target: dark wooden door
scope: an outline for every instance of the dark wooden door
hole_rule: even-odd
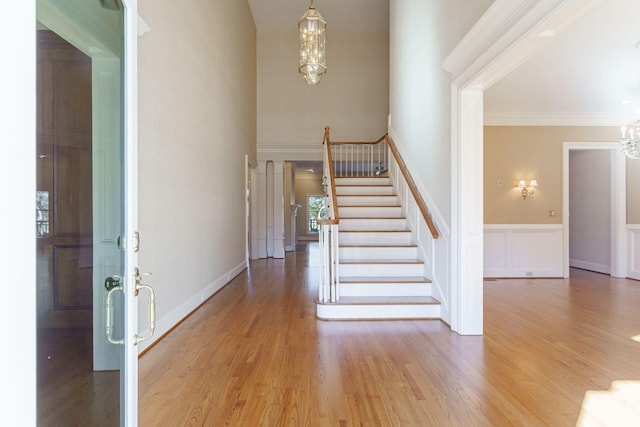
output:
[[[51,31],[38,31],[37,64],[37,156],[37,200],[36,225],[38,257],[38,326],[46,328],[90,328],[92,324],[92,275],[93,263],[92,244],[92,122],[91,59]]]

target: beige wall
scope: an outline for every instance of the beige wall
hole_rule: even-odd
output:
[[[333,140],[374,140],[387,132],[388,103],[388,33],[347,33],[328,30],[327,41],[327,73],[317,86],[305,85],[302,75],[298,74],[298,37],[294,27],[292,31],[263,30],[258,33],[258,142],[269,144],[321,144],[325,125],[331,126]]]
[[[619,137],[619,128],[613,127],[514,127],[486,126],[484,132],[484,224],[562,224],[562,142],[593,142],[616,141]],[[516,187],[519,179],[537,179],[539,187],[533,196],[524,200]],[[500,189],[496,183],[501,178],[504,186]],[[549,210],[555,210],[555,217],[548,216]],[[628,185],[628,191],[635,191],[632,185]]]
[[[212,1],[192,0],[186,8],[178,2],[140,0],[140,14],[152,30],[139,39],[139,225],[141,235],[140,268],[154,273],[148,281],[155,287],[159,323],[176,314],[175,308],[188,308],[204,289],[244,262],[245,256],[244,182],[245,154],[255,161],[256,117],[256,31],[247,1],[227,0]],[[146,315],[146,307],[141,304],[141,318]]]
[[[434,213],[435,219],[447,224],[438,224],[441,231],[451,225],[451,75],[441,66],[444,60],[494,0],[390,0],[390,131],[418,185],[428,192],[435,205],[429,207]]]
[[[295,194],[296,204],[300,204],[302,207],[298,210],[297,225],[297,232],[298,238],[303,240],[306,238],[317,238],[318,234],[307,234],[307,195],[323,195],[322,178],[319,174],[313,174],[302,171],[297,171],[295,179]]]

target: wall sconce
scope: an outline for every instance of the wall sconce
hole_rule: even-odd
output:
[[[520,180],[519,183],[518,187],[522,190],[521,192],[523,199],[526,199],[529,195],[533,195],[537,186],[537,180],[533,179],[529,183],[528,187],[525,180]]]

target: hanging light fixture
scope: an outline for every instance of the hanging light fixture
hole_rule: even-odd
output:
[[[640,120],[636,120],[635,122],[628,126],[623,126],[621,129],[622,134],[622,138],[619,142],[621,145],[622,152],[628,157],[632,159],[640,159],[640,153],[638,145],[640,144]]]
[[[306,83],[310,85],[315,85],[320,82],[322,76],[327,70],[325,52],[326,45],[325,40],[326,22],[319,12],[316,10],[312,0],[308,9],[298,21],[299,37],[299,73],[303,74]]]

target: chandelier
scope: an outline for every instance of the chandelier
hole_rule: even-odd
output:
[[[638,146],[640,142],[640,120],[636,120],[635,122],[628,126],[624,126],[621,128],[622,134],[622,138],[619,142],[621,146],[622,152],[628,157],[632,159],[640,159],[640,152]]]
[[[308,9],[298,21],[299,37],[299,73],[303,74],[306,83],[310,85],[315,85],[320,82],[322,76],[327,70],[325,52],[326,45],[325,40],[326,22],[319,12],[316,10],[312,0]]]

